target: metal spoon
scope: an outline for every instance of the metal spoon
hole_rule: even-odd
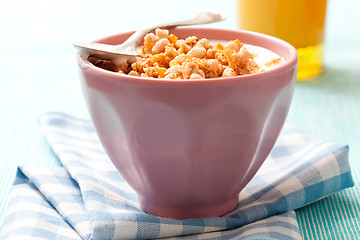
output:
[[[169,27],[180,26],[202,24],[216,22],[221,21],[225,19],[225,14],[218,10],[213,10],[211,11],[203,12],[199,14],[193,19],[154,26],[149,28],[139,29],[124,42],[118,45],[112,45],[96,43],[92,43],[80,42],[74,43],[74,45],[80,55],[87,58],[89,56],[94,56],[98,58],[103,59],[111,60],[115,65],[119,65],[124,62],[131,63],[135,62],[136,58],[139,54],[136,49],[139,43],[146,34],[158,28],[167,28]]]

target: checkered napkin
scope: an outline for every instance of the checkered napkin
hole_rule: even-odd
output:
[[[0,239],[135,239],[164,238],[168,237],[190,239],[301,239],[294,209],[298,208],[345,188],[353,186],[348,157],[348,146],[314,140],[287,123],[270,155],[256,175],[240,194],[238,207],[232,212],[222,217],[179,220],[158,217],[144,213],[138,206],[137,195],[116,170],[105,153],[90,122],[77,119],[58,113],[45,114],[41,119],[41,125],[54,152],[59,158],[64,167],[19,167],[16,181],[10,199],[4,226]]]

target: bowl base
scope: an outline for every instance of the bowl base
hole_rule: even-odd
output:
[[[233,198],[215,205],[197,206],[187,207],[183,206],[177,207],[179,206],[166,206],[147,201],[145,199],[139,198],[140,207],[144,212],[161,217],[177,219],[200,218],[215,217],[219,217],[224,215],[230,212],[235,209],[238,203],[238,196]]]

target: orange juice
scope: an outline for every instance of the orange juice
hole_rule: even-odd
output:
[[[326,5],[326,0],[238,0],[238,10],[239,28],[245,30],[249,30],[263,33],[280,38],[288,42],[297,48],[299,56],[298,75],[298,80],[306,80],[318,75],[322,72],[322,62]]]

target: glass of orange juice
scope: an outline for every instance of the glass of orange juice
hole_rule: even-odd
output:
[[[323,56],[324,29],[326,9],[326,0],[238,0],[238,12],[239,28],[245,30],[260,32],[280,38],[290,43],[297,49],[299,57],[297,80],[309,80],[315,77],[321,73],[323,69],[323,64],[322,60]]]

